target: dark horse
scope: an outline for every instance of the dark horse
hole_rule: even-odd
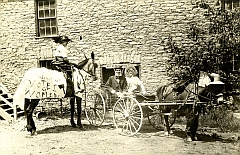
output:
[[[71,66],[72,70],[72,74],[68,75],[68,74],[52,70],[45,69],[46,73],[42,74],[44,73],[38,74],[42,77],[45,76],[45,79],[58,78],[60,74],[57,73],[62,73],[62,78],[64,82],[65,80],[65,87],[63,84],[55,84],[52,88],[55,90],[51,92],[52,94],[49,93],[51,83],[47,84],[46,83],[45,81],[45,85],[41,85],[41,82],[36,82],[38,87],[39,88],[35,87],[29,94],[31,94],[32,96],[27,96],[25,95],[29,92],[29,88],[34,85],[34,82],[31,82],[29,77],[33,76],[35,75],[30,75],[34,72],[33,71],[37,74],[43,70],[43,68],[40,68],[32,69],[32,73],[26,72],[21,84],[20,85],[19,89],[15,94],[20,92],[20,94],[22,93],[24,103],[20,103],[25,106],[23,106],[25,114],[27,118],[27,131],[31,132],[31,136],[32,135],[36,134],[36,128],[32,115],[35,108],[38,104],[40,100],[41,99],[48,96],[50,98],[63,98],[70,97],[70,101],[71,117],[70,122],[73,127],[77,126],[82,127],[81,120],[81,103],[82,99],[81,96],[77,95],[80,92],[77,92],[75,84],[79,84],[76,86],[79,87],[83,85],[85,85],[85,78],[87,78],[83,76],[87,76],[91,75],[92,79],[96,81],[95,69],[96,71],[97,65],[94,61],[94,54],[93,52],[91,56],[93,58],[89,59],[87,58],[78,64],[73,66]],[[77,108],[77,125],[75,124],[74,119],[74,104],[76,100]],[[79,76],[78,80],[80,80],[74,82],[74,78],[70,78],[74,76],[76,72],[77,72]],[[56,95],[57,93],[54,95],[57,89],[62,91],[62,95]],[[34,97],[32,97],[35,92],[37,92],[37,90],[36,89],[42,90],[40,91],[42,92],[36,94]],[[82,87],[81,89],[77,89],[82,91],[86,88]],[[21,95],[16,95],[17,100]],[[52,72],[55,74],[51,75],[47,74]],[[39,75],[38,77],[37,75],[35,79],[39,79]],[[80,85],[81,81],[83,83],[84,81],[84,84]],[[58,82],[59,83],[59,80],[55,80]],[[37,81],[41,81],[41,78],[40,80]],[[27,85],[26,83],[27,80]],[[21,86],[22,83],[22,88]]]
[[[213,98],[217,102],[218,100],[216,96],[218,94],[222,92],[219,92],[220,88],[217,93],[215,92],[211,92],[215,89],[212,89],[213,85],[209,85],[211,81],[207,82],[206,83],[206,78],[205,81],[206,85],[203,85],[195,87],[196,86],[193,82],[193,80],[189,80],[182,82],[177,86],[174,87],[173,84],[171,85],[159,87],[157,90],[157,95],[160,103],[161,102],[165,101],[164,102],[168,101],[171,102],[175,101],[179,101],[183,103],[182,105],[174,105],[164,106],[163,111],[167,115],[164,115],[165,134],[167,135],[171,133],[170,127],[169,124],[169,117],[166,113],[170,113],[171,109],[182,109],[185,113],[182,115],[186,115],[187,120],[186,131],[187,137],[187,141],[197,140],[196,133],[198,126],[199,115],[203,109],[206,105],[200,103],[209,103]],[[195,104],[185,104],[188,100],[192,100],[195,101]],[[207,74],[205,72],[205,78]],[[210,80],[210,77],[207,78]],[[215,98],[214,96],[216,93]]]

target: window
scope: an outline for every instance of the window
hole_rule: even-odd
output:
[[[235,71],[240,71],[240,53],[235,55],[234,54],[232,61],[232,70]]]
[[[36,12],[36,23],[37,37],[47,37],[56,36],[58,35],[57,22],[57,17],[56,4],[56,0],[36,0],[35,6]]]
[[[39,66],[37,67],[44,67],[48,69],[52,69],[52,67],[53,67],[51,63],[52,63],[53,60],[52,59],[46,60],[48,59],[41,59],[43,60],[39,60]]]
[[[115,64],[111,66],[110,64],[110,66],[106,65],[102,65],[101,68],[101,79],[102,77],[101,82],[102,83],[100,84],[105,85],[109,77],[114,75],[115,74],[114,69],[118,68],[120,66],[123,68],[126,68],[128,64]],[[140,64],[135,64],[131,63],[131,65],[134,65],[138,72],[139,73],[135,76],[138,76],[140,79],[140,74],[139,72],[140,68]],[[123,69],[123,71],[126,70],[124,69]],[[124,72],[122,73],[124,74]]]
[[[233,10],[232,9],[240,7],[240,0],[222,0],[222,5],[223,9],[229,10]]]

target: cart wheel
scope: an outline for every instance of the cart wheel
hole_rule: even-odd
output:
[[[151,125],[155,128],[161,130],[159,129],[163,129],[164,125],[163,124],[163,119],[164,119],[162,114],[162,110],[160,106],[151,106],[152,112],[149,112],[148,115],[148,120]]]
[[[114,124],[118,130],[119,129],[120,129],[122,134],[132,136],[136,134],[140,129],[142,125],[143,117],[143,112],[141,106],[135,98],[129,97],[128,96],[118,99],[113,108],[113,118]]]
[[[160,130],[164,128],[164,119],[162,111],[162,107],[160,106],[151,106],[152,112],[149,112],[148,115],[148,120],[151,125],[156,129],[159,129]],[[177,111],[175,109],[171,109],[169,117],[169,126],[171,127],[175,122],[177,115]]]
[[[104,120],[105,116],[105,102],[103,97],[101,93],[95,92],[89,92],[87,95],[87,105],[85,109],[86,116],[91,125],[97,126],[101,126]]]

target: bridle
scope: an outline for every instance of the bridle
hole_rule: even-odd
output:
[[[85,64],[87,65],[87,69],[88,70],[84,69],[84,67],[81,69],[90,75],[92,76],[96,76],[95,73],[95,65],[94,67],[95,63],[93,59],[92,61],[92,70],[91,68],[90,70],[91,64]],[[94,70],[93,72],[91,71]],[[88,60],[89,62],[89,59]]]

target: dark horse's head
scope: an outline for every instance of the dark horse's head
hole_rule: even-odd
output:
[[[84,70],[84,71],[90,75],[91,75],[91,76],[93,80],[93,81],[97,80],[96,72],[96,68],[98,67],[97,63],[95,63],[94,54],[92,51],[91,55],[91,59],[87,58],[79,63],[77,68],[80,69]]]

